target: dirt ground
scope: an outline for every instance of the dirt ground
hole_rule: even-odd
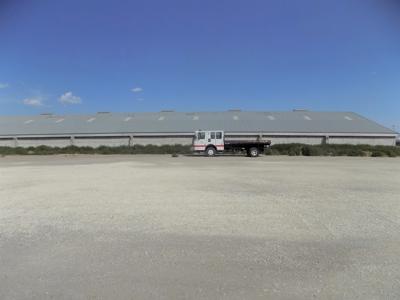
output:
[[[0,299],[333,299],[400,299],[400,159],[388,158],[262,157],[255,159],[243,157],[181,157],[136,155],[132,156],[86,156],[0,157]]]

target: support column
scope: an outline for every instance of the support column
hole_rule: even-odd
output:
[[[134,146],[134,138],[132,134],[130,137],[129,135],[129,139],[128,146],[130,147]]]

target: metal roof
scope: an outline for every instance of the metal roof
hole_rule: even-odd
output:
[[[396,134],[395,132],[353,112],[319,112],[302,110],[286,112],[255,112],[235,110],[221,112],[182,112],[164,111],[156,113],[100,113],[89,115],[55,115],[49,114],[25,116],[0,116],[0,136],[41,135],[58,135],[140,133],[191,133],[196,130],[210,130],[215,129],[238,133],[258,132],[271,133],[321,133],[372,134]]]

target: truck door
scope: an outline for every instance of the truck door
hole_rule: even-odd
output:
[[[222,151],[224,150],[224,135],[222,131],[216,131],[215,134],[215,144],[217,148],[217,150]]]
[[[216,139],[215,132],[216,131],[214,131],[207,132],[208,136],[207,137],[208,141],[207,139],[207,144],[210,145],[210,144],[216,146],[215,139]]]
[[[195,137],[193,147],[194,145],[194,150],[199,151],[204,151],[206,147],[206,132],[202,131],[198,131],[197,133],[196,131],[196,135]]]

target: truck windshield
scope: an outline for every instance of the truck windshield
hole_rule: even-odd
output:
[[[198,141],[199,140],[205,139],[205,132],[198,132],[197,137]]]

